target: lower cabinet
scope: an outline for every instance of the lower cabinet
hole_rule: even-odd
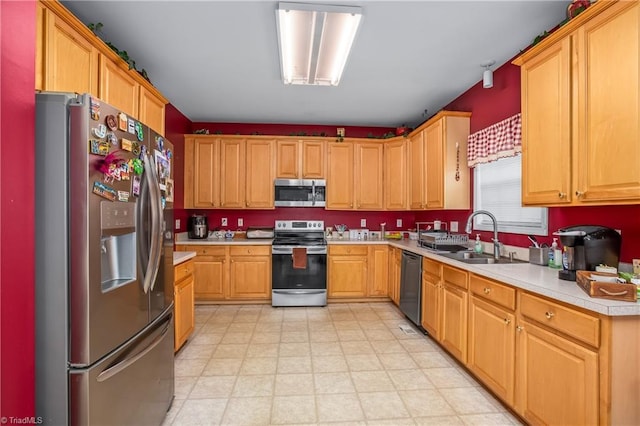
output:
[[[388,271],[389,277],[388,287],[389,297],[395,305],[399,305],[400,284],[401,276],[401,272],[402,250],[396,247],[390,247],[389,252],[389,267]]]
[[[366,245],[330,245],[328,248],[328,275],[327,277],[328,297],[333,298],[359,298],[367,296],[367,279],[368,249]]]
[[[387,245],[368,245],[368,271],[369,275],[368,279],[367,292],[367,297],[387,297],[389,293],[388,290],[388,279],[389,273],[388,264],[389,250]]]
[[[194,302],[194,265],[193,260],[188,260],[174,267],[174,314],[175,319],[174,328],[174,350],[177,351],[186,341],[194,330],[195,321]]]
[[[435,339],[440,341],[440,336],[442,304],[442,264],[423,257],[422,272],[421,320],[421,326]]]
[[[444,264],[443,270],[442,309],[440,342],[447,350],[461,362],[466,363],[467,359],[467,339],[468,297],[467,290],[468,272],[461,270]]]
[[[231,246],[229,250],[230,255],[229,290],[229,295],[230,299],[268,299],[271,297],[271,251],[269,246]]]

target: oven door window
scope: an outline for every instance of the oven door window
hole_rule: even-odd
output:
[[[293,259],[291,254],[272,254],[272,289],[326,289],[326,255],[307,255],[307,267],[304,269],[293,269]]]

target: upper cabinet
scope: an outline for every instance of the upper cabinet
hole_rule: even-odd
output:
[[[462,112],[441,111],[409,135],[408,144],[409,208],[413,210],[420,209],[470,209],[470,174],[467,162],[467,139],[469,135],[469,123],[470,113]]]
[[[633,159],[640,158],[640,94],[638,89],[640,81],[640,4],[636,2],[607,2],[599,1],[513,62],[521,67],[523,138],[523,203],[529,205],[587,205],[640,203],[640,168],[633,166]]]
[[[274,208],[274,186],[275,172],[274,168],[275,140],[271,139],[253,139],[251,138],[246,140],[246,199],[245,203],[247,208],[253,208],[270,209]]]
[[[166,100],[159,91],[155,88],[136,71],[130,69],[120,57],[62,5],[56,1],[41,1],[37,3],[36,70],[36,90],[89,93],[110,104],[147,125],[160,134],[164,134],[164,121]]]
[[[338,142],[330,142],[328,145],[328,169],[326,195],[326,209],[353,209],[354,205],[353,201],[354,187],[353,189],[354,169],[354,147],[352,143]]]
[[[276,140],[276,178],[291,179],[324,179],[326,175],[326,142],[322,140]]]
[[[384,146],[384,164],[383,169],[384,191],[384,208],[387,210],[407,210],[407,197],[408,193],[407,184],[407,150],[408,138],[400,137],[389,141],[385,141]]]

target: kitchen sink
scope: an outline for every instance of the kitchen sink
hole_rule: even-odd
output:
[[[469,251],[458,251],[460,252],[448,253],[438,253],[438,255],[470,264],[493,264],[526,263],[525,261],[518,259],[511,259],[507,257],[502,257],[495,261],[493,254],[481,253],[477,253]]]

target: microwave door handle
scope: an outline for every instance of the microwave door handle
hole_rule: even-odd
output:
[[[316,198],[316,191],[315,182],[316,181],[312,180],[312,206],[315,206]]]

